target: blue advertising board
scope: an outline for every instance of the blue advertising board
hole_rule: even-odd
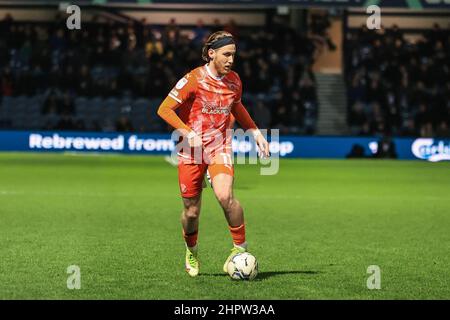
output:
[[[108,152],[132,154],[169,155],[176,148],[176,141],[168,134],[103,133],[93,132],[24,131],[0,131],[0,151],[62,152]],[[280,136],[279,139],[269,140],[271,154],[278,154],[282,158],[329,158],[342,159],[347,157],[355,145],[359,145],[366,157],[373,156],[377,152],[379,138],[375,137],[313,137],[291,136]],[[450,139],[415,138],[392,138],[398,159],[418,159],[432,161],[450,160]],[[247,139],[235,139],[233,141],[233,151],[242,154],[248,154],[255,151],[255,144]]]

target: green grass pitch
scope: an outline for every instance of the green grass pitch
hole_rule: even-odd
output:
[[[204,193],[199,236],[201,275],[193,279],[184,272],[184,248],[179,220],[181,209],[176,169],[164,161],[163,157],[107,155],[103,156],[83,155],[5,153],[0,155],[0,299],[450,299],[450,163],[430,163],[414,161],[336,160],[281,160],[279,174],[272,176],[261,176],[257,165],[236,166],[235,194],[243,206],[247,224],[247,237],[250,251],[259,259],[260,273],[253,282],[233,281],[221,273],[222,265],[231,247],[231,240],[224,216],[209,187]],[[381,290],[369,290],[366,285],[369,275],[367,267],[375,264],[381,268]],[[68,265],[79,265],[81,273],[81,290],[67,289]]]

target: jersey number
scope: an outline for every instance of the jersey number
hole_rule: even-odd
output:
[[[232,168],[232,164],[231,155],[227,153],[220,153],[221,158],[222,156],[224,166],[230,168],[230,169]]]

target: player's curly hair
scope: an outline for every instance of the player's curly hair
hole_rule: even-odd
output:
[[[230,33],[226,31],[219,31],[215,32],[209,36],[202,49],[202,59],[207,62],[209,62],[211,60],[208,54],[208,51],[213,43],[217,40],[218,40],[224,37],[232,37],[234,36]]]

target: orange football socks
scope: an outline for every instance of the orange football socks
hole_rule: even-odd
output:
[[[245,224],[242,224],[242,225],[235,227],[229,226],[229,228],[233,241],[234,245],[239,246],[245,245]]]
[[[184,230],[183,231],[183,236],[186,243],[189,248],[195,247],[196,243],[197,245],[198,230],[192,233],[186,234]]]

